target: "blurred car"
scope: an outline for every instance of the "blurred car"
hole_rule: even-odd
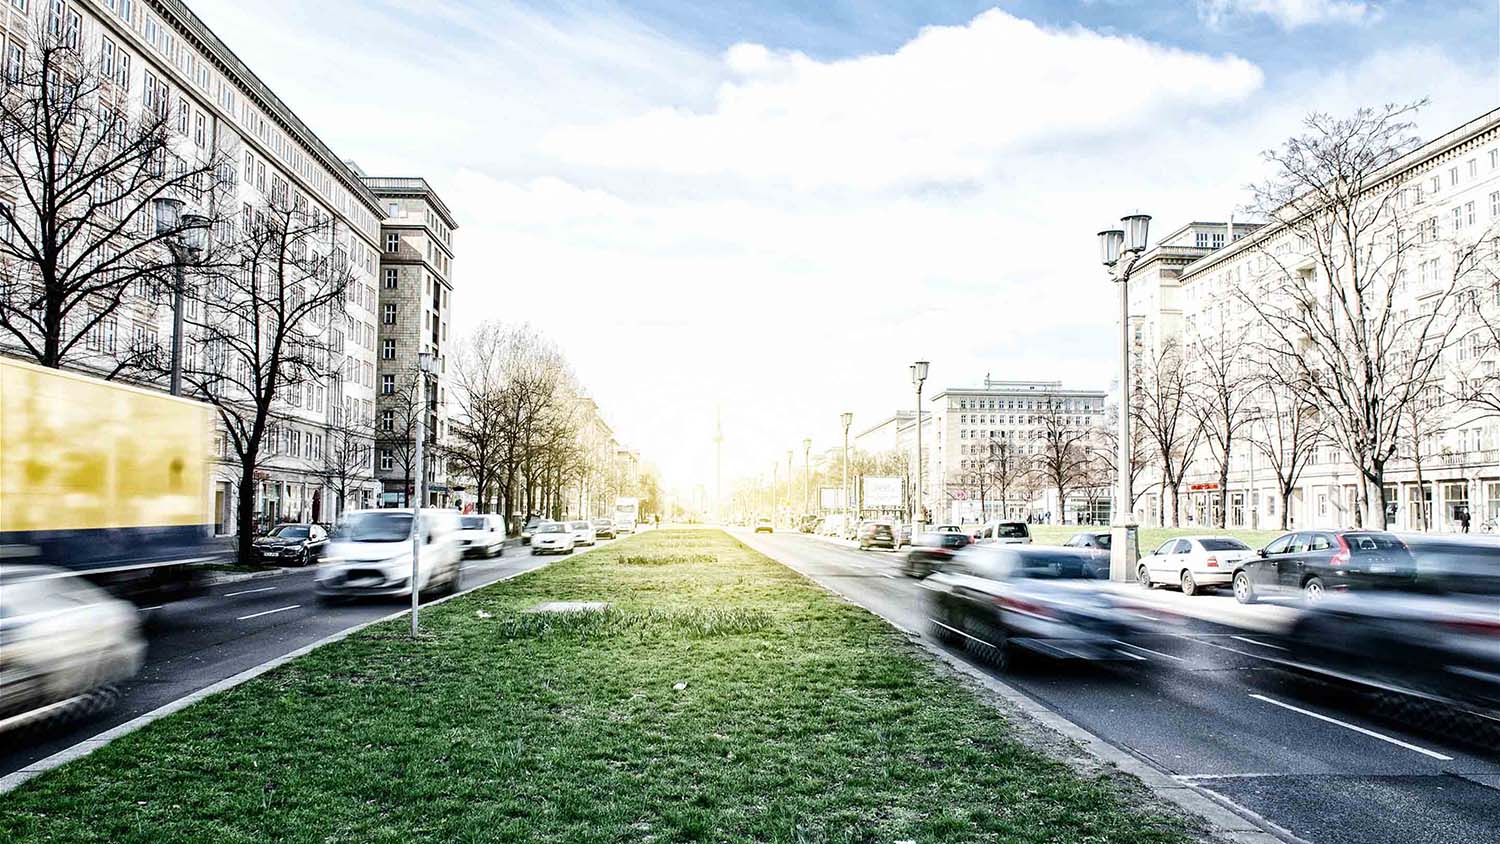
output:
[[[1232,579],[1235,597],[1242,603],[1250,603],[1269,595],[1301,595],[1308,601],[1318,601],[1328,592],[1376,588],[1405,588],[1415,585],[1417,567],[1411,552],[1401,539],[1385,531],[1351,529],[1343,530],[1301,531],[1282,535],[1235,568]]]
[[[72,704],[82,704],[101,689],[134,676],[141,666],[145,648],[136,607],[64,570],[48,566],[0,565],[0,730],[48,716],[66,714]]]
[[[774,533],[774,525],[770,518],[763,517],[755,519],[754,530],[755,533]]]
[[[1118,640],[1147,631],[1141,617],[1095,577],[1091,553],[1067,548],[989,544],[968,546],[946,560],[938,562],[933,573],[923,581],[929,601],[929,618],[933,633],[941,642],[962,643],[976,658],[1003,670],[1012,667],[1023,652],[1061,659],[1102,660],[1135,660],[1119,648]]]
[[[529,544],[533,535],[536,530],[545,520],[537,516],[532,516],[527,519],[522,528],[520,535],[523,545]]]
[[[889,521],[874,520],[862,523],[858,528],[857,539],[859,551],[877,547],[895,550],[898,543],[896,527]]]
[[[587,520],[577,520],[566,523],[573,536],[575,546],[594,546],[597,541],[597,536],[591,523]]]
[[[466,557],[471,555],[486,558],[491,558],[501,555],[503,551],[505,535],[505,526],[501,517],[497,515],[468,514],[460,516],[459,530],[456,537],[461,554]]]
[[[947,524],[935,526],[932,530],[939,533],[965,533],[967,536],[967,532],[961,525]]]
[[[798,531],[802,533],[806,533],[810,534],[815,533],[821,521],[819,517],[813,514],[806,514],[799,519],[798,524]]]
[[[320,525],[306,523],[285,523],[274,526],[266,535],[253,540],[252,545],[258,561],[267,564],[302,566],[317,564],[328,544],[328,536]]]
[[[987,522],[975,530],[972,537],[977,544],[1030,544],[1032,540],[1028,525],[1022,521],[1016,521],[1005,520]]]
[[[919,578],[928,576],[935,568],[937,564],[948,560],[957,552],[971,543],[971,538],[961,532],[943,531],[934,531],[920,534],[913,541],[912,548],[908,551],[903,564],[903,571],[907,576]]]
[[[596,538],[605,538],[612,539],[617,538],[612,520],[607,518],[598,518],[591,521],[593,526]]]
[[[1111,548],[1112,534],[1108,531],[1085,531],[1074,534],[1064,545],[1065,547],[1084,548],[1107,551]]]
[[[1137,571],[1137,581],[1146,589],[1158,584],[1176,584],[1184,595],[1192,596],[1205,587],[1231,584],[1236,569],[1255,558],[1255,551],[1238,539],[1225,536],[1195,536],[1169,539],[1151,553],[1141,557]]]
[[[913,540],[913,529],[911,524],[902,523],[898,525],[896,529],[897,545],[898,548],[910,546]]]
[[[531,555],[539,555],[545,553],[567,553],[575,550],[576,544],[573,531],[567,524],[559,522],[543,522],[536,527],[531,537]]]
[[[456,590],[461,573],[461,553],[457,535],[461,527],[459,514],[452,510],[422,510],[419,525],[409,509],[372,509],[346,511],[329,543],[325,560],[315,580],[315,592],[324,603],[341,598],[411,595],[412,589],[412,554],[414,539],[420,534],[422,545],[415,588],[420,592],[450,593]]]

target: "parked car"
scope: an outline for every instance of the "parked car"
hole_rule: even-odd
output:
[[[896,526],[896,531],[897,545],[898,549],[902,547],[907,547],[911,545],[913,540],[913,529],[911,524],[902,523]]]
[[[1267,595],[1301,595],[1309,601],[1317,601],[1327,593],[1372,588],[1406,588],[1415,585],[1417,571],[1416,562],[1406,544],[1392,533],[1373,530],[1327,530],[1287,533],[1274,540],[1234,570],[1232,582],[1235,596],[1242,603],[1251,603]]]
[[[1247,545],[1236,538],[1225,536],[1194,536],[1167,540],[1153,552],[1140,558],[1136,579],[1145,589],[1161,583],[1178,585],[1184,595],[1194,595],[1203,588],[1230,584],[1236,570],[1255,557],[1255,552]]]
[[[523,545],[529,545],[533,534],[539,526],[545,522],[540,516],[532,516],[527,519],[522,528],[520,536]]]
[[[266,535],[254,539],[252,545],[258,561],[265,564],[300,566],[317,564],[328,544],[328,535],[320,525],[306,523],[285,523],[274,526]]]
[[[989,521],[976,529],[972,537],[977,544],[1030,544],[1032,540],[1028,525],[1022,521],[1005,521]]]
[[[498,515],[469,514],[460,517],[460,528],[456,536],[462,556],[477,556],[485,558],[492,558],[498,556],[503,552],[505,535],[505,526],[502,518]]]
[[[953,524],[935,526],[932,530],[939,533],[963,533],[968,536],[968,533],[962,526]]]
[[[612,520],[607,518],[597,518],[592,521],[592,525],[594,529],[596,538],[603,538],[612,539],[616,538],[616,532]]]
[[[859,526],[857,535],[858,549],[863,550],[879,547],[895,550],[898,544],[897,529],[890,521],[866,521]]]
[[[967,546],[949,559],[937,562],[934,572],[922,582],[929,600],[929,618],[935,638],[951,644],[961,641],[976,658],[1002,669],[1009,669],[1023,652],[1061,659],[1128,660],[1117,641],[1145,631],[1145,618],[1105,588],[1103,582],[1095,578],[1091,553],[1058,547],[991,544]]]
[[[903,571],[907,576],[921,578],[929,575],[938,563],[947,561],[957,552],[971,543],[971,539],[965,533],[948,531],[935,531],[919,534],[912,543],[912,548],[908,551],[903,564]]]
[[[575,546],[594,546],[597,541],[597,536],[591,523],[587,519],[567,522],[568,529],[572,532]]]
[[[89,704],[113,702],[112,696],[103,697],[111,685],[132,677],[140,669],[145,649],[136,608],[128,602],[113,597],[81,577],[53,566],[0,565],[0,681],[0,726],[13,727],[45,717],[70,714]]]
[[[320,568],[313,588],[321,600],[327,602],[342,598],[410,596],[414,586],[419,593],[447,594],[456,590],[461,573],[461,554],[458,538],[461,517],[453,510],[423,509],[419,521],[410,509],[371,509],[347,511],[330,539],[324,565]],[[422,543],[416,582],[411,577],[413,543],[419,537]]]
[[[754,529],[754,533],[766,533],[770,534],[774,533],[774,526],[772,520],[766,517],[760,517],[755,520]]]
[[[1066,547],[1085,548],[1108,551],[1111,547],[1112,534],[1108,531],[1085,531],[1074,534],[1064,545]]]
[[[567,553],[575,550],[576,544],[573,531],[567,524],[559,522],[543,522],[536,527],[531,539],[531,552],[533,556],[545,553]]]

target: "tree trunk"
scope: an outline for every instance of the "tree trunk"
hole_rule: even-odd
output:
[[[1290,522],[1289,505],[1292,488],[1292,484],[1282,484],[1281,489],[1281,529],[1284,531],[1290,530]]]
[[[255,538],[255,520],[253,511],[255,498],[254,460],[241,459],[240,485],[237,490],[237,535],[236,539],[237,553],[237,562],[247,564],[253,560],[253,542]]]
[[[1165,492],[1170,502],[1170,510],[1165,514],[1169,516],[1168,522],[1166,526],[1175,528],[1180,526],[1180,500],[1178,486],[1175,482],[1168,485]]]
[[[1383,482],[1384,460],[1375,460],[1370,462],[1370,470],[1365,473],[1363,495],[1365,499],[1363,503],[1366,517],[1361,527],[1368,526],[1373,529],[1384,529],[1384,487]]]
[[[1227,459],[1219,466],[1219,500],[1220,506],[1217,521],[1217,527],[1221,529],[1227,529],[1228,497],[1228,491],[1229,463]]]
[[[1420,531],[1425,532],[1429,529],[1427,504],[1423,474],[1423,468],[1420,453],[1420,447],[1415,452],[1414,460],[1415,478],[1417,484],[1418,516],[1417,526]]]

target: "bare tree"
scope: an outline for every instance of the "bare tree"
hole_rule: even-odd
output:
[[[1448,427],[1450,416],[1445,405],[1443,392],[1438,384],[1432,384],[1417,400],[1410,403],[1403,409],[1403,426],[1396,457],[1405,457],[1412,462],[1419,500],[1416,516],[1416,530],[1426,531],[1431,528],[1431,517],[1426,492],[1428,484],[1424,477],[1424,468],[1435,444]]]
[[[332,522],[349,507],[350,494],[368,485],[373,479],[373,444],[375,436],[374,426],[367,420],[352,419],[341,419],[340,423],[328,426],[320,467],[317,472],[334,491],[337,500],[327,521]]]
[[[1151,462],[1152,454],[1147,435],[1142,424],[1131,424],[1130,429],[1129,466],[1132,501],[1125,505],[1124,512],[1133,512],[1139,500],[1157,484],[1148,485],[1139,483],[1143,471]],[[1095,450],[1096,459],[1109,474],[1111,482],[1117,482],[1119,468],[1118,427],[1112,424],[1105,424],[1096,432],[1100,444]],[[1118,405],[1106,409],[1104,416],[1106,420],[1118,420]],[[1133,421],[1140,417],[1137,413],[1132,416]]]
[[[1259,439],[1252,434],[1249,439],[1255,449],[1264,455],[1276,478],[1280,504],[1280,522],[1282,530],[1290,529],[1290,500],[1302,473],[1324,441],[1317,407],[1309,398],[1309,392],[1300,386],[1293,375],[1290,379],[1270,366],[1260,367],[1264,375],[1255,390],[1259,406],[1253,418],[1265,435]]]
[[[1221,317],[1210,331],[1195,334],[1189,342],[1191,403],[1189,411],[1193,416],[1201,433],[1201,439],[1216,467],[1219,504],[1217,516],[1217,528],[1227,527],[1229,475],[1234,448],[1254,418],[1250,410],[1255,400],[1253,375],[1246,363],[1248,348],[1243,327],[1227,324]]]
[[[491,512],[504,499],[499,488],[505,444],[503,430],[506,409],[505,330],[497,323],[485,322],[459,344],[454,355],[453,384],[450,393],[455,405],[446,452],[450,467],[456,474],[473,482],[480,512]]]
[[[109,378],[150,364],[155,344],[117,339],[119,315],[128,299],[144,310],[160,303],[163,293],[175,290],[178,269],[209,259],[172,248],[182,236],[222,223],[214,199],[233,178],[232,160],[204,137],[188,138],[164,86],[149,85],[138,107],[132,105],[128,71],[114,56],[81,48],[76,29],[61,33],[40,32],[29,37],[23,60],[4,68],[4,92],[0,99],[0,195],[0,341],[44,366],[80,365],[103,370]],[[157,200],[187,201],[197,213],[189,225],[189,217],[156,220]]]
[[[1084,483],[1089,468],[1092,427],[1081,420],[1075,412],[1067,410],[1063,399],[1050,395],[1042,405],[1036,421],[1039,427],[1036,437],[1037,453],[1033,459],[1034,470],[1057,495],[1059,523],[1065,523],[1067,495]]]
[[[1295,374],[1316,399],[1328,435],[1353,461],[1359,474],[1357,524],[1383,525],[1386,467],[1399,448],[1406,409],[1428,389],[1453,335],[1460,311],[1459,300],[1480,263],[1479,243],[1441,237],[1445,227],[1426,206],[1422,183],[1403,183],[1397,163],[1418,144],[1410,118],[1424,103],[1361,109],[1345,119],[1315,113],[1305,120],[1306,132],[1265,154],[1275,173],[1254,191],[1255,210],[1273,223],[1253,245],[1267,269],[1255,283],[1240,286],[1240,297],[1260,318],[1275,367]],[[1420,300],[1409,304],[1401,295],[1410,282],[1408,269],[1417,269]]]
[[[1191,465],[1202,431],[1192,412],[1191,378],[1182,358],[1180,346],[1169,342],[1146,361],[1135,396],[1135,422],[1145,433],[1162,479],[1159,491],[1164,526],[1177,527],[1180,519],[1180,490],[1183,479]]]
[[[390,455],[392,468],[400,473],[402,478],[401,494],[405,506],[411,506],[415,488],[414,482],[418,425],[422,422],[420,371],[414,369],[393,373],[394,379],[389,391],[382,387],[380,418],[375,423],[375,447],[382,456]],[[423,444],[435,443],[435,432],[428,430]]]

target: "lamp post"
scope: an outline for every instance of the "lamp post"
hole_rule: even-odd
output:
[[[197,261],[203,250],[203,236],[209,219],[201,214],[183,211],[183,200],[164,196],[153,201],[157,234],[163,238],[173,256],[174,264],[173,321],[170,366],[170,395],[178,396],[182,395],[183,355],[186,285],[186,266]]]
[[[1098,233],[1101,261],[1107,268],[1118,287],[1120,311],[1120,394],[1117,467],[1117,497],[1112,528],[1110,578],[1115,581],[1128,581],[1134,578],[1138,551],[1137,527],[1132,513],[1130,416],[1132,383],[1130,373],[1130,335],[1128,281],[1147,244],[1150,216],[1137,213],[1121,218],[1123,229],[1110,229]]]
[[[803,439],[804,455],[804,485],[803,515],[805,516],[811,512],[810,497],[810,450],[812,442],[810,438]]]
[[[928,375],[929,361],[917,361],[909,367],[916,394],[916,471],[914,489],[914,502],[912,520],[912,532],[913,540],[920,533],[923,513],[923,464],[922,441],[922,407],[921,400],[924,383]]]
[[[852,413],[847,412],[840,415],[843,428],[844,443],[843,448],[843,480],[844,512],[844,533],[848,533],[851,526],[851,497],[849,487],[849,432],[853,417]]]
[[[436,360],[433,354],[426,352],[418,352],[418,415],[415,430],[414,459],[415,479],[414,484],[412,558],[410,578],[411,596],[411,633],[414,638],[418,634],[419,590],[419,562],[422,545],[426,538],[421,519],[421,512],[425,496],[425,474],[423,464],[423,451],[427,411],[426,384],[428,376],[436,371]]]
[[[1262,409],[1257,406],[1251,406],[1246,410],[1250,415],[1250,439],[1248,481],[1250,501],[1249,506],[1249,527],[1253,530],[1258,530],[1258,493],[1256,487],[1255,477],[1256,447],[1254,443],[1255,423],[1262,421]]]

